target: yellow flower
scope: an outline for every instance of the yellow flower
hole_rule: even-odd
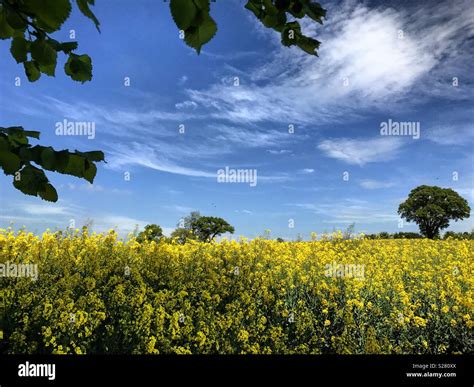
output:
[[[324,323],[325,328],[326,327],[331,325],[331,321],[329,320],[325,320]]]
[[[449,306],[443,306],[441,310],[443,313],[448,313],[450,309]]]

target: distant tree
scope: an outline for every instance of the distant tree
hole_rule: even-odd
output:
[[[381,239],[388,239],[390,238],[390,234],[387,232],[381,232],[377,234],[378,238]]]
[[[448,238],[460,240],[474,240],[474,230],[470,231],[472,232],[460,232],[448,231],[444,234],[443,239],[448,239]]]
[[[344,240],[351,239],[354,234],[355,227],[355,223],[351,223],[346,229],[343,233],[343,238]]]
[[[194,232],[196,231],[196,226],[195,226],[198,219],[202,217],[199,211],[192,211],[189,215],[182,219],[178,225],[178,227],[181,227]]]
[[[223,219],[218,217],[201,216],[192,224],[192,228],[199,241],[206,242],[211,242],[215,237],[228,232],[230,233],[234,233],[234,227],[232,226]]]
[[[369,240],[377,239],[377,234],[364,234],[364,239],[371,239]]]
[[[399,233],[394,233],[392,236],[393,239],[417,239],[422,238],[422,235],[418,234],[420,233],[412,232],[397,232]]]
[[[185,228],[179,227],[178,227],[171,233],[170,238],[174,240],[178,243],[181,244],[185,244],[187,241],[192,240],[196,240],[196,237],[194,233],[190,230]]]
[[[470,217],[470,208],[467,201],[452,189],[433,186],[422,185],[412,190],[409,195],[406,201],[400,204],[398,214],[409,222],[414,222],[418,224],[421,234],[426,237],[432,239],[439,237],[440,230],[447,228],[451,219],[455,221]]]
[[[139,242],[152,241],[158,242],[163,236],[162,228],[158,225],[154,224],[148,224],[150,225],[146,225],[144,231],[140,232],[137,237],[137,241]]]
[[[285,240],[283,238],[279,237],[275,240],[278,242],[284,242]]]

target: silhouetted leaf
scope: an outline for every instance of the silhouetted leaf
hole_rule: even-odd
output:
[[[87,55],[77,55],[71,53],[65,65],[65,70],[66,74],[70,76],[73,80],[82,82],[83,83],[92,79],[92,65],[91,58]]]
[[[217,26],[213,19],[210,16],[206,15],[200,24],[196,27],[191,27],[185,31],[185,42],[190,46],[194,48],[199,54],[203,45],[210,41],[217,32]]]
[[[28,62],[24,62],[25,74],[26,72],[27,77],[30,82],[34,82],[40,78],[41,74],[39,68],[39,67],[36,62],[32,61],[26,61]]]
[[[93,21],[98,31],[100,32],[100,23],[99,21],[91,10],[90,11],[89,4],[94,6],[94,0],[76,0],[77,2],[78,7],[83,14],[87,17]]]
[[[6,150],[2,150],[1,152],[0,150],[0,165],[4,171],[6,175],[10,175],[17,171],[20,167],[20,158],[15,154],[11,152]]]
[[[26,40],[22,37],[16,37],[12,39],[11,47],[10,51],[15,60],[19,63],[25,62],[27,59],[28,48],[29,44],[27,40]]]
[[[170,0],[170,8],[173,19],[179,29],[183,30],[187,30],[192,24],[192,23],[197,16],[198,10],[196,6],[193,1],[185,0]]]

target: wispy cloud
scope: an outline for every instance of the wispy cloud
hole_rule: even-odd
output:
[[[410,10],[398,11],[391,8],[369,8],[359,3],[349,2],[336,11],[317,35],[323,42],[318,60],[298,51],[275,46],[276,52],[274,59],[257,69],[237,86],[217,83],[205,90],[188,90],[189,98],[212,111],[212,117],[237,122],[280,122],[309,124],[332,122],[356,116],[366,109],[388,110],[413,105],[413,98],[408,105],[404,99],[409,93],[430,94],[429,88],[422,86],[427,83],[426,77],[437,70],[437,65],[451,56],[456,56],[458,61],[470,54],[459,49],[474,33],[474,9],[469,1],[458,0],[455,7],[449,3],[433,4],[425,2],[414,5]],[[310,33],[314,33],[314,24],[307,23],[304,27]],[[450,88],[447,97],[458,98]],[[271,38],[275,38],[275,34],[267,33]]]
[[[393,187],[396,183],[390,182],[381,181],[370,179],[366,179],[359,182],[359,185],[363,188],[372,190],[373,189],[380,189]]]
[[[343,138],[343,139],[324,140],[317,147],[325,153],[327,157],[333,158],[351,164],[363,166],[368,163],[373,162],[388,161],[394,158],[398,153],[403,144],[402,140],[398,138],[379,138],[363,140],[359,140]]]
[[[337,224],[341,225],[354,223],[369,224],[376,224],[389,223],[396,224],[399,218],[396,214],[396,209],[382,206],[375,203],[370,203],[363,201],[358,202],[348,199],[342,199],[339,201],[325,202],[316,204],[312,203],[291,203],[287,205],[314,213],[318,216],[322,223]]]
[[[22,209],[26,213],[33,215],[39,215],[37,216],[48,215],[66,215],[71,213],[70,208],[63,206],[53,205],[50,203],[45,203],[35,204],[30,203],[21,205],[18,209]]]
[[[427,133],[424,137],[434,142],[441,145],[451,146],[456,145],[466,145],[471,144],[474,140],[474,125],[471,123],[467,124],[463,124],[455,125],[450,124],[444,125],[438,125],[428,129]]]

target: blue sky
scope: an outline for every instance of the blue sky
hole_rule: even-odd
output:
[[[70,29],[75,30],[80,52],[89,54],[93,60],[93,81],[82,85],[69,79],[62,71],[64,56],[58,64],[56,79],[44,76],[37,82],[29,85],[22,68],[8,55],[2,55],[0,71],[1,125],[42,131],[41,143],[58,149],[105,150],[107,163],[100,166],[94,185],[73,177],[47,173],[61,197],[55,205],[20,193],[11,186],[11,177],[0,176],[0,227],[25,227],[35,232],[66,227],[72,218],[79,227],[90,219],[98,232],[116,227],[123,234],[149,223],[158,223],[168,232],[191,210],[227,219],[236,229],[235,236],[253,237],[270,228],[274,237],[295,238],[298,233],[307,238],[310,233],[344,229],[353,222],[358,232],[417,231],[416,225],[404,224],[400,230],[397,209],[412,188],[424,184],[454,188],[474,206],[473,147],[474,143],[472,58],[474,53],[474,8],[468,1],[366,2],[355,1],[323,2],[329,17],[322,27],[304,19],[303,30],[323,41],[317,58],[279,44],[279,35],[260,26],[243,6],[243,1],[219,1],[212,4],[212,14],[218,25],[218,33],[199,56],[180,40],[166,3],[158,1],[98,1],[94,11],[101,22],[102,33],[76,11],[55,38],[67,42]],[[55,124],[64,120],[96,123],[95,138],[55,135]],[[246,183],[229,184],[217,182],[216,172],[225,167],[258,171],[255,188]],[[419,123],[421,137],[380,135],[380,124],[386,121]],[[470,230],[474,225],[471,219],[452,224],[451,230]],[[8,43],[0,40],[0,49],[4,54],[10,49]],[[21,87],[14,86],[16,76],[21,78]],[[126,77],[130,78],[130,86],[123,85]]]

